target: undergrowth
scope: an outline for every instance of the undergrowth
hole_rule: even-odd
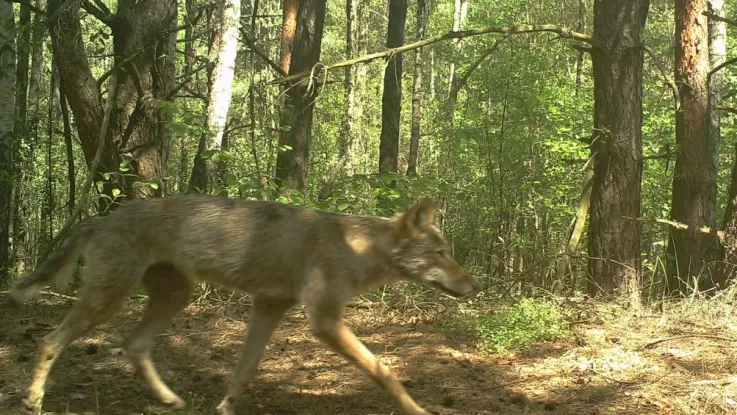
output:
[[[449,321],[449,329],[475,337],[481,347],[488,351],[496,353],[513,350],[520,351],[528,349],[538,342],[560,339],[568,334],[569,323],[567,318],[558,306],[551,301],[540,298],[523,298],[518,302],[512,305],[505,306],[497,312],[488,311],[476,316],[459,316]]]

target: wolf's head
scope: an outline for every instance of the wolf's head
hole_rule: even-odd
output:
[[[476,293],[479,289],[479,283],[462,267],[453,259],[449,246],[436,227],[432,224],[437,208],[437,204],[429,200],[423,200],[410,207],[407,211],[395,218],[395,233],[398,243],[394,256],[395,264],[402,277],[431,287],[440,289],[455,297],[465,297]]]

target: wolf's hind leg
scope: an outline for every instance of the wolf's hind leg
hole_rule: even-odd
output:
[[[194,286],[193,282],[172,265],[168,264],[155,264],[147,270],[141,282],[150,296],[142,320],[125,341],[125,349],[137,372],[141,375],[148,386],[162,403],[178,408],[184,407],[186,402],[170,389],[160,377],[151,358],[151,351],[154,345],[155,337],[170,325],[174,316],[182,310],[189,302]]]

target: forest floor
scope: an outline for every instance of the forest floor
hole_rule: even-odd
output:
[[[737,343],[726,340],[737,337],[733,307],[701,300],[686,304],[666,304],[663,312],[643,312],[636,316],[615,305],[585,302],[569,306],[573,322],[570,335],[566,339],[537,344],[526,352],[497,354],[484,353],[471,339],[455,333],[442,322],[460,309],[447,301],[444,307],[413,304],[400,309],[374,302],[347,309],[347,321],[361,339],[405,383],[410,394],[422,405],[450,414],[737,414]],[[70,345],[57,361],[48,384],[44,410],[58,414],[212,414],[223,395],[228,375],[236,360],[247,326],[249,310],[246,297],[238,301],[210,299],[195,301],[176,318],[174,326],[159,336],[152,356],[165,381],[189,403],[186,409],[173,410],[158,404],[120,352],[120,343],[141,316],[143,300],[131,299],[117,317]],[[297,307],[286,316],[265,353],[260,372],[237,407],[239,415],[398,414],[382,392],[359,370],[318,343],[310,334],[305,314]],[[73,301],[47,296],[21,308],[9,306],[5,296],[0,295],[0,415],[21,414],[21,402],[36,357],[38,340],[57,325]]]

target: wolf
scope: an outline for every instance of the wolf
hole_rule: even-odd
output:
[[[441,290],[457,298],[470,297],[480,290],[479,282],[454,260],[447,243],[433,223],[438,205],[431,200],[421,200],[394,217],[354,215],[312,209],[273,202],[237,200],[224,197],[192,194],[125,202],[108,216],[90,219],[77,224],[59,248],[36,269],[17,280],[10,289],[11,300],[20,305],[35,297],[43,287],[54,282],[62,286],[73,277],[76,260],[84,254],[86,261],[76,302],[59,326],[43,338],[24,405],[35,414],[41,414],[46,382],[54,362],[69,344],[112,317],[140,283],[149,296],[142,319],[124,341],[124,351],[148,387],[162,403],[181,409],[186,403],[161,379],[150,356],[155,337],[170,325],[174,316],[187,305],[198,280],[251,294],[253,301],[252,315],[241,354],[229,380],[226,393],[216,409],[221,415],[234,415],[237,402],[256,374],[264,349],[284,314],[293,306],[304,305],[313,336],[360,368],[387,393],[397,407],[404,415],[430,415],[428,411],[415,402],[397,378],[364,345],[343,322],[342,309],[349,300],[367,290],[398,281],[412,281]]]

